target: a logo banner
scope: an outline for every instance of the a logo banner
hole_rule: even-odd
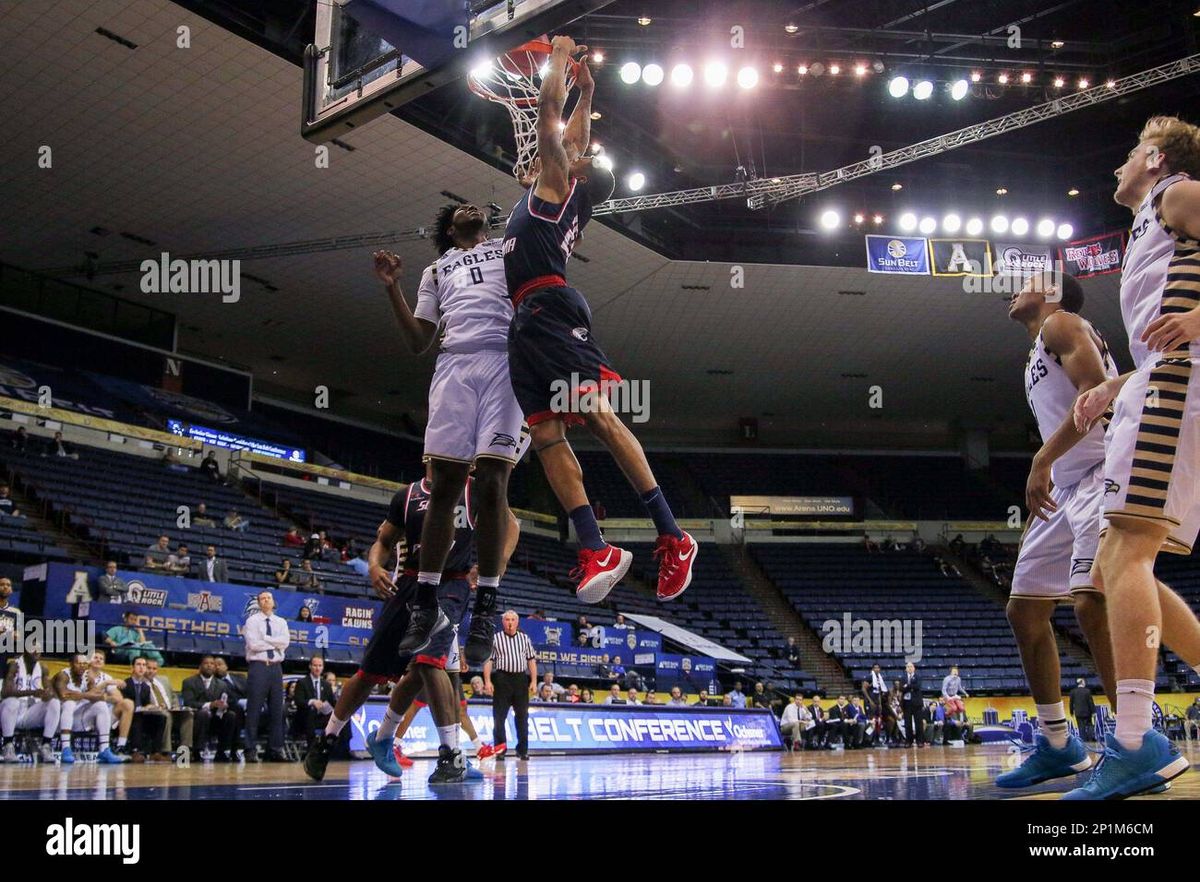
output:
[[[896,237],[877,235],[866,235],[867,267],[870,272],[879,273],[928,275],[930,273],[926,239],[914,237]]]
[[[1125,232],[1117,231],[1070,242],[1060,249],[1060,258],[1063,262],[1065,271],[1079,278],[1116,272],[1120,271],[1125,252]]]
[[[989,240],[981,239],[929,239],[930,262],[932,274],[936,276],[989,276],[993,275],[991,245]]]
[[[598,649],[613,654],[629,653],[637,651],[659,652],[662,648],[662,636],[654,632],[629,628],[623,629],[601,626],[585,645],[579,644],[576,638],[576,629],[573,622],[523,619],[520,626],[536,647],[559,648]]]
[[[636,750],[703,750],[707,751],[777,749],[783,747],[777,723],[772,713],[765,709],[630,707],[558,703],[530,705],[528,727],[531,752],[608,752]],[[401,742],[405,755],[435,755],[438,745],[437,731],[427,707],[420,709]],[[504,741],[512,748],[517,742],[513,715],[508,716],[505,737],[496,739],[490,700],[471,700],[467,711],[483,742]],[[386,705],[386,700],[371,700],[352,717],[350,750],[365,751],[365,737],[379,727]]]
[[[1026,276],[1043,274],[1054,271],[1055,251],[1051,246],[996,242],[995,247],[995,270],[997,274],[1011,273]]]

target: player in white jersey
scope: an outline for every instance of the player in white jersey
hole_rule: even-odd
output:
[[[1104,429],[1099,424],[1082,433],[1074,425],[1072,409],[1077,396],[1118,375],[1104,339],[1079,313],[1085,296],[1078,280],[1068,275],[1036,274],[1010,299],[1009,318],[1024,325],[1032,341],[1024,377],[1025,391],[1043,442],[1033,460],[1025,489],[1029,516],[1014,571],[1007,615],[1016,640],[1041,726],[1034,749],[1020,767],[1001,774],[995,781],[999,787],[1018,788],[1076,774],[1093,766],[1089,752],[1079,737],[1070,734],[1062,698],[1061,665],[1051,620],[1056,603],[1072,601],[1110,701],[1115,701],[1115,686],[1104,598],[1092,583],[1091,572],[1099,540],[1100,512],[1103,493]]]
[[[14,742],[16,729],[42,728],[40,755],[43,762],[55,762],[52,741],[58,729],[60,713],[60,702],[51,689],[47,669],[40,661],[40,648],[27,640],[25,653],[10,660],[0,695],[0,733],[3,739],[2,762],[18,762]]]
[[[111,707],[113,726],[117,728],[118,735],[115,753],[122,762],[129,761],[128,740],[135,712],[133,701],[125,697],[120,682],[113,678],[103,670],[106,660],[105,650],[96,649],[91,656],[88,674],[89,681],[93,688],[98,687],[102,690],[106,703]]]
[[[72,731],[96,731],[99,741],[98,762],[106,764],[120,764],[129,761],[127,757],[118,756],[110,750],[110,737],[113,724],[112,707],[106,699],[106,689],[103,682],[93,682],[89,673],[90,657],[82,652],[72,656],[70,664],[54,677],[51,685],[61,703],[60,726],[60,760],[65,766],[76,762],[72,747]]]
[[[1090,427],[1115,398],[1114,412],[1106,436],[1104,523],[1093,576],[1106,595],[1117,682],[1116,732],[1106,738],[1105,760],[1085,785],[1065,795],[1069,799],[1119,799],[1149,790],[1187,771],[1188,762],[1165,736],[1151,728],[1159,647],[1164,644],[1200,673],[1200,622],[1185,602],[1154,577],[1153,565],[1159,550],[1189,554],[1200,528],[1200,341],[1200,182],[1190,178],[1200,176],[1200,129],[1173,117],[1155,117],[1145,125],[1138,143],[1118,170],[1115,200],[1135,213],[1121,279],[1121,309],[1136,370],[1099,386],[1077,399],[1074,418],[1081,429]]]
[[[504,547],[508,527],[507,486],[512,467],[519,459],[523,414],[513,391],[508,368],[507,336],[512,317],[500,241],[489,239],[485,213],[474,205],[448,205],[437,215],[434,238],[439,257],[422,275],[415,309],[410,309],[399,288],[400,258],[388,252],[375,253],[376,274],[385,284],[405,342],[415,354],[427,350],[442,327],[441,349],[429,391],[429,414],[423,455],[432,465],[430,498],[421,537],[421,567],[407,632],[399,647],[402,652],[419,652],[435,631],[453,624],[439,610],[437,596],[441,575],[454,538],[454,512],[469,473],[474,473],[477,508],[476,537],[480,577],[464,654],[471,664],[482,664],[491,652],[497,589],[505,560]]]

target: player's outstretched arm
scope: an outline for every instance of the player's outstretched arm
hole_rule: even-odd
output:
[[[1059,357],[1065,372],[1080,396],[1106,383],[1107,378],[1102,355],[1086,322],[1077,314],[1061,311],[1051,316],[1044,324],[1042,332],[1047,349]],[[1050,495],[1051,485],[1050,473],[1052,464],[1071,449],[1089,433],[1091,426],[1081,430],[1077,425],[1072,412],[1045,442],[1034,456],[1026,487],[1026,502],[1030,514],[1047,520],[1046,512],[1052,512],[1057,508]]]
[[[1163,195],[1161,207],[1163,221],[1183,237],[1200,240],[1200,181],[1183,181],[1168,188]],[[1200,306],[1188,311],[1161,316],[1149,324],[1143,333],[1141,339],[1151,351],[1171,352],[1193,341],[1200,339]]]
[[[566,101],[566,65],[571,56],[587,47],[578,47],[570,36],[555,36],[552,41],[552,50],[547,72],[542,81],[539,97],[537,127],[537,154],[540,161],[540,172],[534,186],[534,193],[538,198],[557,203],[565,201],[569,192],[569,162],[563,143],[563,134],[559,128]]]
[[[593,95],[595,86],[588,63],[588,58],[585,54],[579,60],[576,83],[579,93],[578,99],[566,127],[563,138],[563,145],[569,161],[576,159],[585,153],[590,142],[590,127]]]
[[[419,354],[427,350],[436,337],[437,325],[416,317],[404,297],[399,281],[403,266],[400,258],[392,252],[380,251],[373,254],[375,273],[384,284],[404,342],[412,353]],[[426,287],[427,279],[431,274],[427,268],[421,283],[422,290]]]

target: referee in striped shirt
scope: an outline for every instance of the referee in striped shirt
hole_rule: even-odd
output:
[[[536,688],[538,678],[536,656],[528,635],[518,629],[519,617],[515,611],[507,610],[502,617],[502,630],[493,636],[493,656],[485,663],[483,674],[485,691],[492,696],[494,724],[495,757],[499,760],[506,756],[506,723],[510,707],[514,710],[517,735],[517,752],[520,759],[528,760],[528,712],[530,696]]]

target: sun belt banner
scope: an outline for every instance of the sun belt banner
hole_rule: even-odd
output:
[[[1079,278],[1116,272],[1120,271],[1125,253],[1125,234],[1119,231],[1070,242],[1060,249],[1060,257],[1063,262],[1065,271]]]
[[[929,239],[930,263],[932,274],[936,276],[989,276],[993,275],[991,245],[988,239],[947,239]]]
[[[874,273],[909,274],[929,275],[929,264],[926,239],[918,237],[897,237],[878,235],[865,235],[866,242],[868,270]]]

